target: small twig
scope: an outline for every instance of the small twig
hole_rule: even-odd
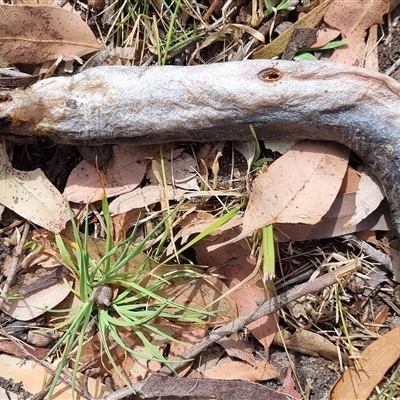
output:
[[[202,340],[183,353],[182,356],[172,361],[176,370],[184,366],[205,349],[212,344],[222,338],[237,332],[244,327],[266,315],[274,313],[291,302],[303,296],[320,291],[325,288],[338,282],[339,279],[353,270],[355,266],[346,266],[333,272],[328,273],[320,277],[293,288],[288,291],[273,298],[266,300],[254,310],[239,317],[227,324],[213,331]],[[129,387],[124,388],[104,397],[103,400],[119,400],[134,393],[140,396],[142,387],[145,385],[146,381],[141,381]],[[167,375],[172,372],[166,367],[163,367],[158,373]],[[177,361],[182,361],[179,363],[174,363]]]
[[[344,235],[342,236],[345,240],[350,241],[361,251],[375,261],[376,261],[383,267],[389,271],[389,272],[394,273],[394,268],[390,256],[375,248],[366,242],[355,235],[350,234],[348,235]]]
[[[391,67],[390,67],[385,71],[385,75],[391,76],[399,67],[400,65],[400,58],[393,63]]]
[[[2,295],[0,298],[0,308],[1,308],[6,298],[6,296],[10,288],[13,281],[18,270],[21,255],[29,233],[29,223],[25,221],[23,229],[22,236],[17,246],[15,247],[14,252],[12,264],[10,269],[6,280],[4,283],[2,290]]]

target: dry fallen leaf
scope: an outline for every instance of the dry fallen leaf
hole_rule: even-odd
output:
[[[27,294],[21,299],[10,299],[3,303],[1,310],[17,320],[27,321],[37,317],[43,314],[57,305],[65,299],[70,292],[69,288],[62,282],[60,283],[56,283],[42,290]],[[11,288],[11,292],[18,292],[19,286],[15,286]]]
[[[247,363],[239,361],[220,362],[218,365],[203,372],[205,378],[216,379],[236,379],[245,380],[253,382],[258,381],[262,381],[277,378],[279,374],[275,367],[266,361],[262,360],[257,360],[251,366]]]
[[[0,365],[2,378],[6,380],[11,380],[15,382],[21,382],[24,389],[33,394],[40,392],[43,388],[45,383],[50,377],[46,369],[41,365],[33,361],[1,354],[0,357]],[[90,393],[96,398],[102,398],[113,391],[110,388],[94,379],[89,377],[88,380],[88,388]],[[56,388],[51,398],[54,400],[62,400],[74,398],[74,394],[71,389],[70,386],[64,383],[60,383]],[[77,379],[81,384],[83,380],[83,375],[80,373]],[[81,399],[85,399],[85,397],[80,397]]]
[[[366,30],[374,24],[381,24],[383,21],[382,16],[389,12],[390,0],[349,0],[345,1],[341,0],[334,0],[331,4],[326,13],[324,19],[327,24],[341,31],[343,36],[347,41],[347,46],[336,49],[334,53],[330,58],[331,61],[341,62],[356,66],[361,66],[365,52],[365,40]]]
[[[243,227],[240,235],[232,239],[230,243],[237,241],[249,235],[256,230],[271,224],[280,223],[292,223],[315,224],[327,213],[335,199],[340,188],[348,165],[349,149],[339,144],[332,142],[322,142],[302,141],[275,161],[254,180],[253,187],[243,219]],[[217,245],[209,246],[208,250],[212,251],[229,243],[229,242]]]
[[[76,14],[61,8],[49,6],[20,6],[0,4],[0,54],[8,63],[37,64],[50,60],[55,60],[63,54],[65,60],[72,60],[74,55],[79,57],[102,49],[103,45],[98,42],[88,25]]]
[[[251,365],[255,363],[256,359],[253,353],[254,349],[254,345],[251,341],[238,340],[234,340],[230,338],[227,337],[220,339],[217,343],[222,346],[230,357],[234,357],[238,359],[246,362]]]
[[[361,358],[356,359],[361,367],[351,366],[346,370],[336,384],[331,392],[330,400],[338,400],[347,399],[362,400],[367,399],[374,388],[382,379],[387,370],[400,358],[400,341],[398,340],[400,333],[400,327],[396,327],[369,345],[362,353]]]
[[[10,163],[4,146],[0,142],[0,204],[4,205],[29,221],[45,228],[52,232],[57,233],[61,231],[69,219],[69,214],[65,200],[63,197],[47,178],[39,168],[33,171],[21,171],[14,169]]]
[[[248,234],[258,229],[273,223],[303,223],[314,224],[319,221],[331,206],[341,186],[343,178],[347,168],[349,152],[347,148],[336,143],[328,142],[301,142],[277,160],[254,180],[252,192],[245,213],[243,223],[243,231]]]
[[[360,180],[356,194],[356,209],[354,214],[343,226],[344,230],[345,229],[352,227],[356,225],[378,208],[385,196],[382,188],[378,179],[374,175],[363,172],[360,175]]]
[[[314,48],[316,49],[325,45],[330,42],[334,40],[339,36],[341,32],[338,30],[330,27],[326,25],[325,25],[319,29],[317,33],[317,40],[314,44],[310,46],[310,48]]]
[[[297,330],[293,333],[282,329],[277,334],[274,340],[274,344],[278,344],[280,346],[285,346],[288,348],[303,354],[307,354],[316,357],[321,356],[336,362],[338,361],[338,348],[331,342],[329,340],[318,334],[307,330]],[[345,363],[348,364],[348,359],[343,353],[341,356]]]
[[[218,311],[210,320],[211,323],[225,323],[238,317],[238,308],[235,297],[231,294],[219,299],[222,296],[227,293],[228,289],[225,283],[219,278],[212,276],[208,276],[204,278],[197,279],[193,282],[193,278],[178,278],[173,280],[172,284],[166,286],[160,289],[157,293],[165,298],[172,298],[180,304],[184,304],[197,309],[207,309],[207,311]],[[155,274],[161,276],[171,274],[171,267],[166,267],[162,266],[157,269]],[[217,299],[219,300],[210,307],[206,307]],[[194,270],[193,266],[190,270]]]
[[[110,212],[112,216],[128,212],[134,209],[146,208],[153,204],[158,203],[162,200],[163,190],[159,185],[148,185],[142,188],[138,188],[128,193],[121,195],[112,201],[109,206]],[[168,200],[177,200],[181,199],[186,191],[185,190],[168,186]]]
[[[179,148],[174,154],[171,150],[172,161],[165,159],[163,160],[166,182],[168,184],[178,188],[189,190],[199,190],[199,186],[197,176],[197,161],[191,156],[184,152],[179,152]],[[161,183],[156,178],[153,170],[151,168],[146,175],[146,177],[151,184]],[[158,161],[160,177],[162,173],[159,159]]]
[[[378,31],[380,31],[380,25],[374,24],[369,28],[368,33],[368,37],[365,54],[366,54],[366,58],[364,64],[364,68],[379,72],[378,48],[378,44],[380,41]]]
[[[111,164],[106,173],[99,172],[96,167],[83,160],[76,166],[69,176],[64,193],[68,200],[77,203],[85,203],[97,201],[103,199],[103,183],[107,197],[117,196],[129,192],[138,187],[146,173],[146,163],[140,161],[153,156],[158,152],[153,146],[143,146],[121,145],[119,146],[114,146]],[[101,173],[102,179],[98,178]]]
[[[245,280],[253,272],[256,267],[253,263],[249,261],[250,252],[241,243],[231,244],[225,247],[223,252],[207,252],[208,242],[202,241],[194,246],[197,262],[211,267],[218,266],[217,273],[226,277],[226,283],[230,290]],[[265,289],[260,272],[253,277],[231,293],[235,301],[240,316],[256,308],[260,302],[264,301],[269,296]],[[273,315],[268,315],[257,320],[247,326],[253,335],[264,347],[268,351],[271,344],[276,333],[276,322]],[[218,239],[218,243],[222,242],[228,238],[229,233],[225,232]]]
[[[278,241],[323,239],[361,231],[368,229],[385,230],[390,230],[392,227],[388,203],[384,202],[372,213],[354,226],[346,228],[343,227],[354,215],[356,208],[356,194],[360,181],[360,174],[354,169],[349,167],[344,177],[342,186],[337,197],[328,212],[322,217],[321,221],[314,225],[298,224],[276,224],[274,228],[275,237]]]

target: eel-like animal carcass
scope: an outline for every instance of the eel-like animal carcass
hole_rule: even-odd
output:
[[[248,124],[253,125],[259,139],[306,139],[336,141],[345,145],[356,153],[380,180],[390,204],[393,222],[400,238],[400,84],[383,74],[335,63],[321,62],[301,62],[270,60],[253,60],[187,67],[170,66],[160,67],[132,67],[114,66],[93,68],[69,77],[56,77],[40,81],[25,89],[0,90],[0,136],[20,141],[25,137],[48,137],[58,143],[93,145],[128,142],[142,144],[177,141],[192,142],[223,140],[253,140]]]

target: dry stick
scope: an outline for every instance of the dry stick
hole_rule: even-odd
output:
[[[237,318],[231,322],[212,331],[202,340],[183,353],[181,357],[171,362],[179,361],[173,364],[176,369],[183,367],[210,345],[222,338],[237,332],[244,327],[266,315],[274,313],[291,302],[303,296],[317,292],[327,287],[336,283],[345,275],[354,270],[354,266],[346,266],[333,272],[328,273],[320,277],[313,280],[297,286],[284,293],[265,301],[255,309]],[[135,393],[140,396],[142,387],[145,385],[146,381],[141,381],[131,387],[124,388],[104,397],[103,400],[118,400]],[[158,373],[165,374],[170,374],[171,372],[167,367],[163,367]],[[93,400],[93,396],[92,398],[88,400]]]
[[[394,269],[393,264],[391,259],[388,255],[372,246],[365,241],[353,234],[343,235],[342,237],[347,240],[351,242],[360,250],[365,254],[370,257],[374,260],[378,262],[381,266],[388,270],[389,272],[394,273]]]
[[[6,298],[8,292],[18,270],[20,262],[20,258],[29,233],[29,223],[25,222],[23,229],[22,236],[17,246],[15,247],[14,252],[12,264],[9,271],[7,278],[3,286],[2,291],[2,295],[0,298],[0,308],[1,308]]]

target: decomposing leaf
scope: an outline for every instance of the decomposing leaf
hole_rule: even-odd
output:
[[[138,188],[128,193],[122,195],[112,201],[109,206],[111,215],[115,215],[125,213],[131,210],[136,209],[146,208],[151,205],[160,202],[162,198],[162,193],[164,189],[158,185],[149,185],[142,188]],[[178,200],[184,196],[185,190],[168,186],[166,190],[168,191],[168,200]]]
[[[104,350],[99,333],[97,333],[89,339],[91,340],[86,341],[82,347],[82,353],[80,361],[84,366],[90,362],[93,368],[100,368],[101,371],[106,370],[111,376],[116,385],[123,385],[124,383],[119,375],[110,362],[107,356],[103,352]],[[114,338],[110,335],[109,339],[110,347],[110,351],[114,361],[123,374],[130,379],[132,383],[145,377],[139,375],[131,376],[129,371],[132,368],[136,361],[123,349],[119,346],[114,346]],[[140,339],[131,331],[123,327],[121,327],[117,330],[123,339],[125,345],[131,348],[136,348],[141,345]],[[147,360],[143,360],[145,365]]]
[[[45,367],[33,361],[24,359],[22,363],[22,359],[2,354],[0,357],[0,365],[2,372],[2,379],[11,380],[15,382],[21,382],[24,389],[31,393],[37,393],[42,390],[46,381],[50,379],[50,376]],[[112,392],[110,388],[94,379],[89,377],[88,382],[88,388],[90,393],[96,398],[101,398]],[[55,400],[74,399],[74,394],[71,388],[68,384],[61,382],[56,388],[51,398]],[[82,384],[83,382],[83,375],[78,373],[77,381]]]
[[[205,337],[207,333],[207,328],[204,326],[193,324],[182,324],[170,322],[167,325],[173,329],[173,336],[177,341],[170,342],[169,359],[176,359],[185,351]],[[191,369],[191,364],[188,364],[187,367],[179,370],[179,376],[185,376],[187,372]]]
[[[79,15],[61,8],[49,6],[20,6],[0,4],[0,52],[3,58],[9,63],[38,64],[48,60],[55,60],[63,54],[65,60],[71,60],[75,56],[80,56],[100,50],[103,46],[97,40],[88,25],[83,21]]]
[[[377,178],[373,175],[362,172],[360,175],[360,180],[356,194],[356,209],[354,214],[343,226],[344,230],[357,224],[369,215],[378,208],[385,196],[382,188]]]
[[[332,205],[341,186],[348,164],[349,150],[343,146],[332,142],[299,142],[296,146],[274,162],[271,166],[260,174],[253,182],[253,187],[243,219],[243,228],[241,234],[230,242],[242,239],[256,230],[268,225],[276,223],[292,223],[315,224],[325,215]],[[214,245],[209,247],[209,251],[216,249],[222,245]]]
[[[255,29],[247,25],[232,23],[226,24],[221,29],[210,34],[208,36],[197,50],[199,51],[213,43],[220,40],[222,36],[233,32],[238,29],[240,29],[246,32],[254,37],[261,42],[264,43],[265,39],[264,35],[259,32]]]
[[[368,38],[365,52],[366,58],[364,64],[364,68],[369,69],[375,71],[379,71],[378,49],[379,37],[378,32],[380,29],[380,25],[374,24],[368,29]]]
[[[253,354],[254,348],[254,344],[248,341],[240,340],[234,340],[230,338],[226,337],[219,340],[217,343],[222,346],[230,357],[234,357],[238,359],[246,362],[251,365],[256,361],[255,357]]]
[[[28,345],[24,343],[18,343],[6,340],[2,340],[0,343],[0,352],[8,354],[14,356],[26,358],[26,352],[31,354],[39,359],[45,359],[49,351],[48,349],[44,348],[35,347],[31,345]]]
[[[209,320],[213,322],[217,321],[220,323],[232,320],[238,316],[238,308],[235,297],[231,294],[226,296],[228,289],[225,283],[219,278],[211,276],[207,276],[206,278],[198,279],[194,281],[190,278],[182,278],[174,279],[173,283],[162,288],[157,292],[165,298],[173,298],[175,302],[193,307],[199,309],[206,309],[209,311],[217,311],[216,316]],[[171,274],[171,267],[163,267],[156,269],[156,275],[163,276],[162,273]],[[210,307],[207,306],[214,302],[214,304]],[[190,270],[195,269],[191,266]],[[184,268],[181,265],[181,270]],[[215,302],[218,298],[219,300]]]
[[[25,295],[20,299],[10,299],[3,303],[1,310],[12,317],[18,320],[25,321],[38,317],[54,307],[66,298],[70,292],[70,289],[62,282],[58,282],[42,290],[41,290]],[[20,287],[16,285],[10,289],[12,293],[18,293]]]
[[[312,48],[318,48],[323,46],[337,38],[340,34],[341,32],[338,30],[330,27],[326,25],[325,25],[319,29],[317,33],[317,41],[309,47]]]
[[[352,65],[358,66],[362,65],[363,58],[365,53],[365,40],[366,30],[374,24],[380,24],[383,22],[382,18],[384,14],[388,13],[390,4],[390,0],[367,0],[363,1],[355,0],[349,0],[345,1],[339,0],[334,0],[331,4],[326,13],[324,19],[326,23],[335,28],[340,30],[347,42],[347,46],[336,49],[330,60],[345,63]]]
[[[298,224],[277,224],[274,226],[275,230],[275,238],[280,241],[296,240],[294,241],[328,238],[371,229],[382,230],[390,230],[392,226],[390,219],[390,213],[388,203],[382,202],[378,208],[355,226],[344,228],[344,226],[355,213],[356,194],[360,180],[360,174],[352,168],[348,168],[338,195],[328,212],[322,217],[321,221],[314,225]]]
[[[209,267],[218,266],[218,274],[222,274],[226,279],[227,286],[231,289],[240,284],[231,294],[235,301],[240,316],[256,308],[258,304],[269,297],[264,286],[263,281],[258,271],[253,277],[243,284],[242,283],[252,274],[256,267],[249,259],[250,254],[248,250],[246,251],[243,243],[230,244],[225,247],[223,252],[207,252],[208,242],[204,241],[194,246],[197,261],[201,264],[211,266]],[[269,315],[249,324],[247,327],[255,338],[268,350],[273,340],[276,330],[276,321],[273,315]],[[225,232],[218,239],[217,243],[220,243],[229,238],[229,233]]]
[[[316,357],[321,356],[336,362],[338,361],[338,348],[331,342],[329,340],[318,334],[307,330],[296,330],[293,334],[283,329],[281,329],[274,338],[274,343],[288,348],[303,354],[307,354]],[[341,356],[345,363],[349,363],[348,359],[343,353]]]
[[[176,155],[172,153],[174,159],[171,160],[163,159],[166,183],[175,187],[188,190],[199,190],[199,185],[197,181],[197,163],[194,158],[185,152],[181,152]],[[161,166],[158,171],[149,170],[145,177],[153,184],[157,183],[160,184],[154,175],[154,172],[159,172],[161,178],[162,176]],[[161,164],[159,160],[157,164]]]
[[[322,217],[328,211],[334,200],[342,183],[343,178],[347,168],[349,151],[341,145],[331,143],[309,142],[301,142],[277,160],[265,171],[255,179],[243,222],[243,231],[248,234],[264,226],[274,223],[295,222],[313,224],[319,221]]]
[[[55,233],[61,232],[69,218],[69,213],[64,198],[46,177],[40,169],[32,171],[20,171],[13,168],[9,161],[4,145],[0,143],[0,203],[33,223],[43,227]]]
[[[220,362],[218,365],[203,372],[205,378],[222,379],[236,379],[245,380],[253,382],[258,381],[262,381],[276,378],[280,375],[274,366],[266,361],[262,360],[257,360],[251,366],[247,363],[239,361]]]
[[[111,164],[106,173],[98,171],[95,166],[91,165],[85,160],[81,161],[74,169],[69,176],[64,193],[68,200],[77,203],[83,203],[94,202],[102,199],[104,194],[102,185],[104,185],[105,192],[107,197],[120,195],[129,192],[138,187],[146,173],[146,164],[140,161],[155,155],[157,151],[153,146],[143,146],[121,145],[119,146],[114,146],[114,152]],[[101,179],[98,175],[101,174]]]
[[[400,341],[398,340],[400,333],[400,327],[396,327],[369,345],[362,353],[361,357],[357,359],[359,367],[355,365],[348,368],[343,374],[336,384],[331,392],[330,400],[355,399],[360,400],[367,399],[374,388],[382,379],[387,370],[400,358]]]

